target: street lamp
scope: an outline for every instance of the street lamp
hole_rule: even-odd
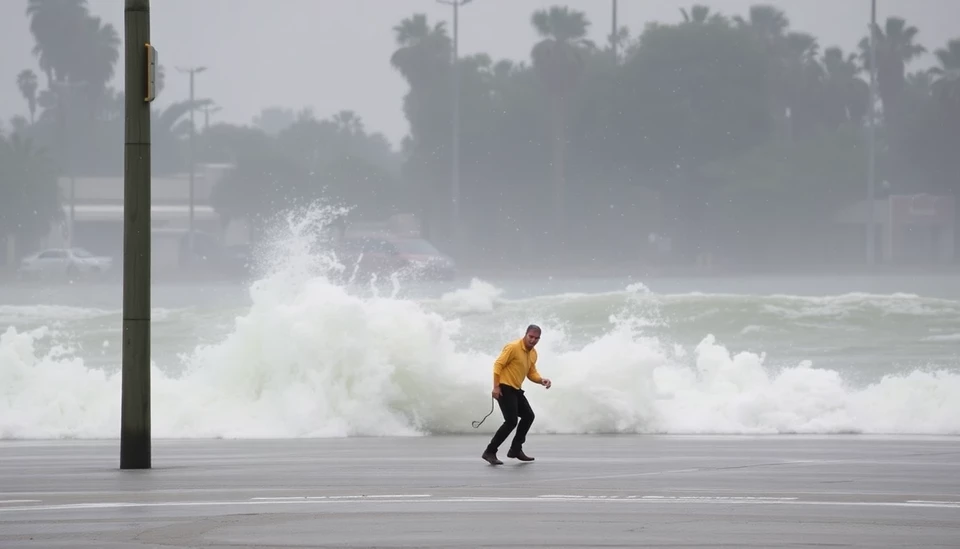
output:
[[[471,2],[473,0],[435,0],[439,3],[452,6],[453,10],[453,109],[452,136],[452,158],[451,207],[453,236],[456,250],[459,251],[459,247],[462,242],[461,238],[460,207],[459,203],[460,195],[460,85],[458,62],[458,46],[459,8]]]
[[[195,178],[194,174],[195,168],[195,143],[194,138],[195,134],[194,117],[195,108],[194,103],[195,99],[194,86],[195,74],[204,72],[208,69],[202,65],[198,67],[178,68],[176,69],[182,73],[189,73],[190,113],[189,159],[189,214],[188,237],[188,260],[192,260],[192,255],[194,248],[194,240]]]
[[[875,195],[875,160],[876,156],[875,147],[875,112],[876,78],[877,71],[876,64],[876,0],[871,0],[871,19],[869,31],[870,77],[868,109],[869,126],[868,151],[868,184],[866,205],[867,223],[866,231],[867,235],[866,243],[867,247],[867,262],[871,267],[875,262],[875,229],[874,225]]]

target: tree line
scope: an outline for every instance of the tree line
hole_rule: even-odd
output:
[[[405,210],[419,214],[428,236],[442,246],[453,245],[453,234],[462,234],[462,251],[494,261],[514,261],[518,254],[534,262],[556,254],[603,260],[647,253],[649,231],[669,235],[680,257],[707,251],[738,261],[836,261],[829,250],[830,220],[836,211],[866,196],[868,127],[875,122],[878,193],[955,193],[960,182],[960,38],[932,47],[934,68],[913,69],[926,49],[919,30],[900,17],[890,17],[872,30],[876,46],[876,102],[870,103],[868,36],[851,52],[819,41],[815,36],[792,28],[785,12],[759,3],[741,15],[715,13],[700,4],[678,11],[677,21],[647,24],[636,36],[625,26],[599,44],[589,40],[591,23],[583,12],[559,5],[532,13],[529,23],[539,36],[522,61],[496,60],[483,53],[452,59],[452,41],[446,24],[415,13],[392,28],[397,47],[386,62],[408,82],[402,107],[410,129],[397,151],[349,109],[322,120],[305,111],[267,110],[251,125],[214,124],[197,129],[198,162],[233,162],[235,168],[214,192],[213,205],[225,216],[257,222],[283,209],[317,199],[351,204],[356,218],[374,219]],[[119,55],[117,31],[88,14],[85,0],[28,0],[26,4],[42,79],[28,69],[16,76],[29,114],[12,122],[5,149],[56,167],[45,172],[119,175],[122,171],[123,92],[108,87]],[[212,103],[179,101],[154,114],[154,173],[186,170],[187,113]],[[460,219],[452,219],[451,162],[454,70],[460,82]],[[0,194],[16,187],[3,167]],[[38,178],[36,200],[51,200]],[[36,146],[48,156],[31,156],[22,150]]]

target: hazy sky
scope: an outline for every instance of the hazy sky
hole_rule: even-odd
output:
[[[223,109],[213,119],[246,124],[265,106],[312,107],[319,117],[344,109],[357,110],[369,128],[384,132],[396,144],[408,129],[400,106],[407,84],[388,62],[396,47],[392,27],[412,13],[425,12],[432,21],[451,21],[453,9],[434,0],[152,0],[151,7],[152,39],[167,70],[166,87],[154,106],[161,108],[188,95],[188,76],[175,71],[177,66],[206,65],[210,70],[196,77],[196,96],[213,98]],[[678,22],[681,8],[700,2],[726,14],[746,14],[750,4],[766,3],[785,9],[794,29],[813,33],[824,48],[836,44],[850,51],[867,31],[870,0],[683,0],[619,0],[620,25],[629,26],[633,37],[650,21]],[[537,38],[529,22],[532,11],[560,3],[586,12],[592,22],[591,37],[601,43],[610,30],[611,0],[474,0],[460,11],[460,48],[462,53],[487,52],[495,58],[526,59]],[[15,84],[16,73],[28,67],[39,73],[25,11],[27,0],[0,0],[0,119],[28,112]],[[960,0],[878,0],[878,20],[897,14],[920,29],[919,41],[930,50],[944,46],[949,38],[960,38]],[[89,0],[91,12],[114,25],[123,38],[123,0]],[[115,86],[122,75],[122,52],[118,70]]]

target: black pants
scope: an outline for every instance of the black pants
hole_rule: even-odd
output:
[[[534,420],[535,415],[523,391],[507,385],[500,384],[501,393],[498,403],[504,419],[503,423],[492,438],[487,448],[488,452],[495,453],[514,429],[516,427],[516,433],[511,444],[510,448],[514,450],[521,450],[529,430]]]

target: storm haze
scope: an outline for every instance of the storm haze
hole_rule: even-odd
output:
[[[154,104],[161,108],[187,95],[187,76],[171,70],[176,66],[207,65],[211,71],[197,80],[197,94],[214,98],[221,108],[214,120],[240,124],[250,123],[264,107],[277,106],[297,110],[309,106],[322,118],[344,109],[355,110],[374,129],[383,133],[396,145],[409,129],[402,111],[402,98],[407,86],[400,74],[389,66],[389,57],[397,47],[392,27],[414,13],[425,13],[432,22],[443,22],[452,28],[451,8],[431,0],[289,0],[273,3],[258,0],[166,0],[151,2],[152,32],[163,65],[170,69],[168,89]],[[559,4],[584,12],[591,22],[588,37],[598,43],[604,42],[610,31],[611,6],[607,0],[576,0],[565,2],[542,0],[476,0],[463,9],[460,20],[460,50],[462,54],[486,53],[494,59],[527,60],[537,36],[528,19],[535,10]],[[822,48],[836,45],[850,52],[865,34],[870,18],[869,0],[713,0],[700,3],[726,15],[746,15],[751,4],[767,4],[785,11],[793,28],[816,36]],[[911,67],[920,69],[934,64],[933,50],[960,34],[959,9],[953,0],[880,0],[877,5],[878,20],[897,15],[921,30],[917,40],[930,50]],[[0,74],[12,75],[22,69],[38,69],[23,0],[0,1]],[[635,37],[648,22],[675,23],[682,20],[680,8],[689,8],[698,2],[670,1],[620,0],[619,20]],[[0,83],[0,120],[27,113],[12,76]],[[122,0],[88,0],[90,12],[123,33]],[[117,77],[110,84],[120,86]]]
[[[868,40],[871,2],[717,0],[700,4],[631,1],[308,1],[169,0],[152,4],[152,43],[159,53],[158,98],[151,104],[155,263],[159,277],[249,279],[272,268],[260,251],[283,218],[324,207],[347,208],[328,223],[342,257],[387,254],[376,270],[394,271],[414,256],[430,256],[445,278],[493,273],[632,273],[649,277],[668,273],[839,272],[904,266],[940,270],[956,263],[960,247],[955,211],[960,135],[960,27],[957,4],[948,0],[877,1],[874,40]],[[20,0],[2,3],[3,72],[10,76],[0,90],[5,148],[4,262],[10,269],[43,249],[76,248],[97,257],[118,259],[121,247],[123,75],[123,3],[117,0]],[[357,237],[413,239],[402,245]]]

